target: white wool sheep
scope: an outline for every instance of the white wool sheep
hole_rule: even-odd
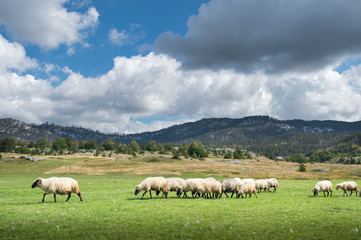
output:
[[[202,181],[205,179],[199,178],[190,178],[186,180],[185,181],[185,182],[181,184],[182,185],[177,188],[177,194],[179,198],[182,192],[184,193],[183,197],[187,197],[187,195],[186,193],[190,191],[191,193],[192,191],[192,196],[194,199],[194,195],[199,189],[202,184]]]
[[[243,194],[246,194],[246,198],[248,193],[250,199],[253,192],[254,193],[257,199],[257,193],[255,181],[252,179],[243,179],[238,187],[237,192],[237,198],[239,198],[241,196],[243,199]]]
[[[327,192],[327,197],[329,196],[329,192],[331,192],[331,198],[332,196],[332,183],[329,181],[325,180],[323,181],[317,182],[315,186],[312,191],[313,191],[314,195],[314,196],[318,196],[318,194],[321,190],[324,194],[324,197],[326,197],[325,192]]]
[[[166,179],[167,181],[167,188],[168,192],[173,191],[177,191],[177,188],[181,186],[185,181],[184,179],[180,178],[168,178]]]
[[[208,178],[203,180],[201,185],[198,189],[198,192],[203,195],[202,196],[203,198],[206,194],[207,199],[209,193],[209,198],[212,198],[212,193],[217,199],[219,195],[219,197],[221,197],[222,189],[222,185],[220,181],[218,181],[213,178]]]
[[[268,190],[269,192],[269,185],[267,181],[263,179],[259,179],[261,180],[256,180],[255,183],[256,188],[259,193],[261,190],[265,190],[263,191]]]
[[[142,200],[144,196],[149,190],[150,198],[152,198],[151,192],[152,190],[156,191],[157,195],[158,195],[161,190],[165,196],[166,199],[168,194],[167,180],[163,177],[148,177],[141,183],[135,187],[135,195],[137,195],[140,191],[144,190],[145,191],[142,196],[141,198]]]
[[[83,201],[81,195],[81,191],[80,193],[78,182],[75,180],[71,178],[66,178],[50,177],[52,178],[45,179],[41,178],[37,178],[33,183],[32,188],[38,187],[45,191],[44,195],[43,196],[42,202],[44,202],[45,198],[46,195],[52,193],[54,196],[54,202],[56,202],[56,194],[63,195],[68,195],[66,202],[70,199],[71,195],[71,193],[74,193],[78,195],[81,201]]]
[[[235,178],[231,179],[225,179],[221,181],[222,188],[222,192],[221,197],[223,193],[228,197],[227,193],[232,193],[231,198],[232,198],[234,194],[237,190],[237,188],[239,185],[241,181],[241,179],[239,178]]]
[[[273,187],[273,191],[274,193],[277,189],[278,185],[277,179],[273,178],[268,178],[270,179],[265,179],[268,183],[269,184],[269,188]]]
[[[347,194],[347,191],[351,191],[350,195],[349,196],[353,195],[352,194],[354,190],[356,193],[356,197],[357,195],[358,190],[357,188],[357,184],[353,181],[347,181],[349,182],[344,182],[337,184],[336,190],[340,189],[339,188],[343,190],[343,196],[348,196]]]

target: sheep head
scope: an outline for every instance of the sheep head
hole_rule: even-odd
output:
[[[317,196],[319,191],[320,190],[315,187],[312,191],[314,194],[314,196]]]
[[[39,178],[35,180],[32,185],[32,188],[34,188],[38,186],[42,183],[42,180],[43,179]]]
[[[135,189],[135,195],[136,195],[142,190],[140,185],[137,185]]]

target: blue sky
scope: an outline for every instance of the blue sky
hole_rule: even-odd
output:
[[[206,117],[227,117],[238,118],[253,115],[268,115],[282,119],[307,119],[356,121],[361,119],[361,26],[361,1],[317,0],[291,1],[217,0],[208,1],[188,0],[127,1],[68,0],[0,0],[0,118],[10,117],[33,123],[52,122],[57,124],[82,126],[102,131],[127,133],[157,130],[169,126]]]

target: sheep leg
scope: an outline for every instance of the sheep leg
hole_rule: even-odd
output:
[[[324,197],[326,197],[325,192],[323,190]]]
[[[47,193],[44,193],[42,201],[43,203],[45,199],[45,197]]]
[[[56,194],[54,192],[53,196],[54,194],[54,202],[56,202]]]
[[[150,198],[152,198],[151,191],[150,189],[149,194],[150,192]]]
[[[78,195],[81,201],[83,201],[80,193],[76,194]]]
[[[68,202],[69,198],[70,200],[71,194],[70,192],[68,195],[68,199],[67,197],[66,202]]]
[[[353,192],[351,189],[351,192],[349,196],[351,196]]]
[[[143,199],[144,195],[148,192],[146,191],[145,191],[142,196],[141,199]]]

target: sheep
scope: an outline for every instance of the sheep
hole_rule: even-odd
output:
[[[183,192],[183,197],[187,197],[187,195],[186,193],[190,191],[192,192],[192,196],[194,199],[194,194],[197,192],[201,185],[204,179],[200,178],[190,178],[186,180],[185,181],[185,182],[180,185],[177,189],[177,193],[178,197],[180,197],[182,192]]]
[[[37,178],[33,183],[31,187],[33,188],[38,187],[45,191],[42,201],[43,203],[47,194],[53,193],[54,197],[54,202],[56,202],[56,194],[63,195],[67,195],[69,196],[66,200],[67,203],[71,196],[71,193],[74,193],[78,195],[80,199],[80,201],[83,201],[81,195],[81,191],[80,193],[78,182],[75,180],[71,178],[67,178],[63,177],[62,178],[54,177],[50,177],[52,178],[45,179],[41,178]]]
[[[240,178],[235,178],[231,179],[226,179],[221,181],[222,189],[221,197],[223,193],[228,197],[227,192],[230,193],[232,193],[231,198],[232,198],[234,194],[237,190],[238,185],[240,184],[241,180]]]
[[[180,178],[168,178],[166,179],[167,181],[167,188],[168,192],[173,191],[177,191],[177,188],[182,185],[185,181],[184,179]]]
[[[213,198],[211,194],[217,198],[219,197],[217,196],[221,197],[222,191],[222,185],[220,181],[218,181],[213,178],[208,178],[203,180],[201,185],[198,189],[198,192],[203,195],[202,196],[203,198],[206,194],[207,199],[208,198],[208,194],[210,195],[209,198]]]
[[[274,178],[268,178],[270,179],[265,179],[268,183],[269,184],[269,188],[273,187],[273,192],[275,192],[277,190],[278,184],[277,180]],[[270,191],[270,189],[267,190]]]
[[[325,192],[327,192],[327,197],[329,196],[329,192],[331,192],[331,198],[332,196],[332,183],[329,181],[325,180],[323,181],[317,182],[315,186],[312,191],[313,192],[315,197],[319,195],[318,194],[321,190],[324,194],[324,197],[326,197]]]
[[[150,198],[152,198],[151,191],[152,190],[156,191],[157,196],[160,192],[161,190],[163,193],[162,199],[165,194],[165,198],[167,198],[168,194],[167,180],[163,177],[148,177],[138,185],[135,188],[135,195],[137,195],[140,191],[144,190],[145,191],[142,196],[141,198],[142,200],[144,196],[149,190]]]
[[[347,191],[351,191],[350,195],[349,196],[353,195],[352,194],[354,190],[356,193],[356,197],[357,195],[358,190],[357,188],[357,184],[353,181],[347,181],[349,182],[344,182],[337,184],[336,190],[340,189],[339,188],[343,190],[343,196],[348,196],[347,194]]]
[[[254,193],[257,199],[257,193],[255,181],[252,179],[244,179],[244,181],[243,179],[237,189],[237,198],[239,198],[241,196],[243,199],[243,194],[246,194],[246,198],[248,193],[250,199],[253,192]]]
[[[261,180],[256,180],[255,183],[256,188],[258,192],[261,192],[261,190],[265,190],[263,191],[268,190],[269,192],[269,185],[267,181],[263,179],[259,179]]]

